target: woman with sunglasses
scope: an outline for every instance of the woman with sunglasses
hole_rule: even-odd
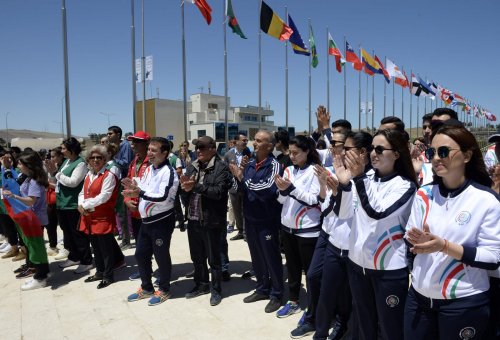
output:
[[[89,282],[100,281],[96,289],[101,289],[110,285],[113,281],[113,268],[115,264],[114,238],[113,231],[116,224],[115,207],[118,194],[118,181],[116,176],[107,169],[108,151],[105,145],[98,144],[92,147],[87,158],[87,162],[90,169],[85,178],[83,188],[78,197],[78,209],[81,215],[80,224],[80,231],[88,235],[94,251],[94,256],[96,267],[96,273],[86,278],[84,282]]]
[[[302,270],[307,273],[321,228],[320,219],[320,199],[318,195],[320,190],[318,179],[314,172],[314,165],[321,165],[313,140],[303,136],[297,136],[289,140],[290,159],[294,165],[285,169],[283,177],[277,174],[274,179],[279,191],[278,201],[283,204],[281,214],[282,231],[281,235],[285,253],[288,275],[289,301],[277,312],[277,316],[281,318],[300,312],[299,299],[301,284]],[[314,332],[314,325],[304,324],[291,332],[292,338],[301,337]]]
[[[337,215],[339,206],[337,198],[338,182],[336,175],[327,168],[315,166],[315,170],[320,182],[320,197],[325,200],[321,205],[323,219],[322,228],[307,275],[308,286],[311,296],[311,306],[316,308],[312,310],[308,310],[305,321],[315,325],[314,339],[341,339],[347,328],[347,323],[351,315],[352,301],[347,274],[347,259],[349,251],[349,239],[351,219],[339,219]],[[369,133],[361,131],[356,133],[348,132],[342,148],[333,153],[343,158],[348,150],[353,150],[361,156],[365,165],[365,173],[371,170],[370,154],[373,137]],[[327,333],[336,314],[337,318],[331,334]],[[355,329],[352,338],[357,338]],[[357,203],[357,199],[353,199],[353,204]]]
[[[403,339],[403,314],[408,285],[408,271],[406,261],[406,246],[403,240],[404,229],[410,213],[411,204],[418,184],[412,164],[406,139],[402,133],[396,130],[380,130],[373,138],[370,158],[374,173],[365,173],[365,160],[354,150],[347,151],[344,160],[338,156],[334,158],[334,166],[339,182],[340,205],[338,215],[340,219],[352,219],[349,241],[348,270],[349,282],[352,294],[354,312],[358,320],[363,323],[359,330],[359,339],[377,339],[380,333],[382,339]]]
[[[500,258],[500,205],[499,196],[490,189],[491,180],[485,167],[480,149],[473,135],[463,127],[451,126],[442,126],[433,135],[431,145],[426,151],[426,156],[431,160],[435,176],[431,184],[423,187],[418,191],[413,205],[411,215],[406,227],[406,240],[412,244],[410,250],[416,255],[412,272],[412,280],[405,308],[405,339],[460,339],[482,338],[487,326],[490,311],[488,291],[490,287],[488,271],[497,269]],[[490,293],[498,295],[499,270],[490,273],[492,284]],[[494,323],[497,327],[500,323],[497,313]]]

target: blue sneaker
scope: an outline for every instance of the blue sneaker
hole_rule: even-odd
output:
[[[276,316],[279,318],[284,318],[289,316],[300,312],[301,310],[299,304],[291,301],[287,301],[287,303],[280,309],[276,312]]]
[[[152,291],[146,291],[141,288],[139,288],[136,293],[134,293],[128,296],[127,299],[128,302],[132,302],[148,298],[152,297],[154,294],[154,292]]]
[[[157,290],[154,294],[153,297],[151,297],[148,303],[149,306],[153,306],[158,305],[164,302],[170,298],[171,297],[171,293],[169,292],[165,292],[161,290]]]
[[[234,232],[235,229],[233,225],[228,225],[227,229],[227,233],[230,233]]]
[[[312,334],[315,332],[315,328],[312,324],[308,323],[304,323],[303,325],[299,326],[290,333],[291,338],[294,339],[298,339]]]
[[[304,325],[305,320],[307,312],[307,307],[304,311],[304,312],[299,321],[297,324],[297,327],[299,327],[303,325]]]
[[[129,276],[129,280],[133,281],[138,280],[141,278],[140,275],[140,273],[138,272],[136,272],[134,273]]]

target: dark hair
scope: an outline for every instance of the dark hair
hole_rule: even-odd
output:
[[[346,140],[349,138],[353,139],[353,143],[355,147],[359,150],[363,149],[363,147],[366,151],[368,160],[368,168],[371,168],[371,159],[370,155],[369,155],[372,150],[372,146],[373,136],[369,133],[365,131],[360,131],[355,133],[351,131],[346,135]]]
[[[458,120],[458,116],[457,112],[449,108],[436,108],[432,114],[434,116],[435,116],[439,117],[445,115],[449,115],[451,119],[455,119]]]
[[[381,126],[383,124],[389,124],[391,123],[395,125],[396,129],[396,130],[401,131],[401,132],[405,130],[405,125],[403,121],[399,118],[394,116],[387,116],[389,117],[384,117],[380,122]]]
[[[408,143],[410,141],[410,137],[408,133],[404,130],[402,131],[400,131],[405,139],[406,142]]]
[[[116,126],[110,126],[108,129],[109,132],[110,130],[117,134],[119,134],[120,138],[122,137],[122,129],[120,127]]]
[[[12,150],[6,149],[0,151],[0,157],[2,157],[8,154],[11,156],[12,160],[12,164],[13,168],[16,168],[17,166],[17,160],[14,156]]]
[[[56,155],[59,156],[63,157],[62,151],[61,147],[57,147],[52,149],[51,148],[50,152],[55,152]],[[59,167],[62,164],[58,164]]]
[[[416,141],[420,141],[421,143],[425,144],[425,140],[424,137],[418,137],[413,140],[413,144],[415,144]]]
[[[326,149],[326,142],[322,139],[320,139],[316,144],[316,149],[318,150],[322,150]]]
[[[70,137],[62,142],[62,146],[63,144],[67,150],[77,155],[79,155],[82,150],[80,142],[75,138],[74,137]]]
[[[395,160],[394,168],[398,175],[414,183],[418,189],[419,185],[415,173],[411,159],[406,137],[398,130],[379,130],[374,136],[381,135],[385,137],[391,146],[394,151],[399,153],[399,157]]]
[[[160,148],[161,152],[167,151],[168,154],[171,150],[171,147],[169,142],[166,138],[162,137],[152,137],[150,141],[150,144],[155,143],[160,144]]]
[[[40,185],[47,187],[49,186],[47,173],[44,169],[42,159],[38,153],[33,151],[25,152],[21,153],[19,158],[19,162],[23,164],[29,171],[28,177],[29,177],[36,181]]]
[[[306,162],[310,164],[322,164],[318,153],[315,147],[315,142],[310,138],[302,135],[298,135],[290,139],[289,145],[294,145],[298,148],[305,152],[308,151],[307,158]]]
[[[422,122],[429,121],[433,120],[432,119],[433,113],[428,113],[422,116]]]
[[[289,145],[289,135],[288,131],[284,130],[278,130],[280,131],[276,131],[274,134],[276,141],[277,142],[281,142],[284,148],[287,149],[288,149]]]
[[[21,149],[20,148],[16,146],[12,146],[11,149],[12,152],[19,154],[21,153]]]
[[[432,138],[438,134],[444,134],[452,139],[460,146],[460,150],[463,152],[471,151],[472,155],[470,161],[465,164],[465,177],[487,187],[491,187],[492,181],[486,169],[482,154],[474,135],[464,127],[448,125],[443,125],[433,134]],[[435,174],[434,176],[434,180],[441,184],[442,179]]]
[[[111,143],[109,143],[105,145],[107,149],[107,151],[110,155],[111,159],[112,158],[117,154],[119,150],[119,146],[117,144]]]
[[[338,119],[332,123],[332,129],[338,127],[340,127],[344,129],[349,131],[352,130],[352,126],[350,122],[348,120],[342,119]]]

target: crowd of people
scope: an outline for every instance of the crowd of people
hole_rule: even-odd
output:
[[[210,306],[218,306],[224,297],[223,282],[230,280],[227,234],[237,231],[230,241],[247,241],[252,267],[244,276],[255,276],[255,290],[243,299],[244,304],[268,299],[264,311],[283,318],[302,312],[298,326],[289,333],[293,339],[312,335],[316,339],[385,339],[500,339],[500,134],[493,135],[484,156],[475,137],[458,119],[456,111],[441,107],[422,117],[422,135],[411,142],[402,120],[394,116],[382,118],[377,132],[351,131],[350,121],[340,119],[330,124],[330,114],[321,105],[317,111],[317,128],[311,136],[289,136],[286,131],[258,131],[253,138],[253,152],[248,146],[248,137],[242,134],[235,137],[228,152],[220,158],[213,138],[204,136],[192,141],[194,153],[186,140],[176,151],[171,141],[139,131],[123,140],[121,128],[112,125],[100,143],[83,152],[80,143],[73,136],[46,154],[30,150],[3,149],[0,154],[2,166],[2,196],[8,208],[0,210],[1,258],[24,262],[15,272],[17,278],[29,278],[20,288],[25,291],[50,285],[48,256],[54,257],[61,268],[75,267],[75,273],[89,273],[84,282],[98,282],[97,289],[102,289],[114,283],[113,271],[126,265],[123,253],[135,238],[135,255],[138,271],[130,276],[130,280],[140,280],[140,288],[127,297],[128,303],[147,299],[150,306],[161,304],[171,296],[171,271],[170,244],[175,227],[187,232],[194,287],[184,295],[188,300],[210,293]],[[10,208],[14,201],[28,207],[36,217],[36,228],[26,228]],[[45,229],[49,245],[39,246],[38,240]],[[58,247],[57,226],[63,231],[63,245]],[[301,290],[304,286],[306,293],[301,304]],[[153,272],[152,258],[156,260],[157,270]]]

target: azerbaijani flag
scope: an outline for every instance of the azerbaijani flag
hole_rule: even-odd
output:
[[[28,250],[29,257],[29,261],[35,264],[41,264],[48,263],[48,259],[43,236],[43,228],[37,217],[31,208],[23,203],[16,199],[3,197],[3,200],[0,200],[0,213],[7,213],[13,220]]]
[[[340,74],[342,70],[342,66],[345,64],[345,60],[340,50],[335,43],[332,36],[331,35],[329,31],[328,34],[328,54],[334,56],[335,56],[336,64],[336,69]]]
[[[350,44],[346,41],[346,61],[352,63],[355,70],[360,71],[362,70],[363,66],[363,64],[358,57],[352,48]]]

